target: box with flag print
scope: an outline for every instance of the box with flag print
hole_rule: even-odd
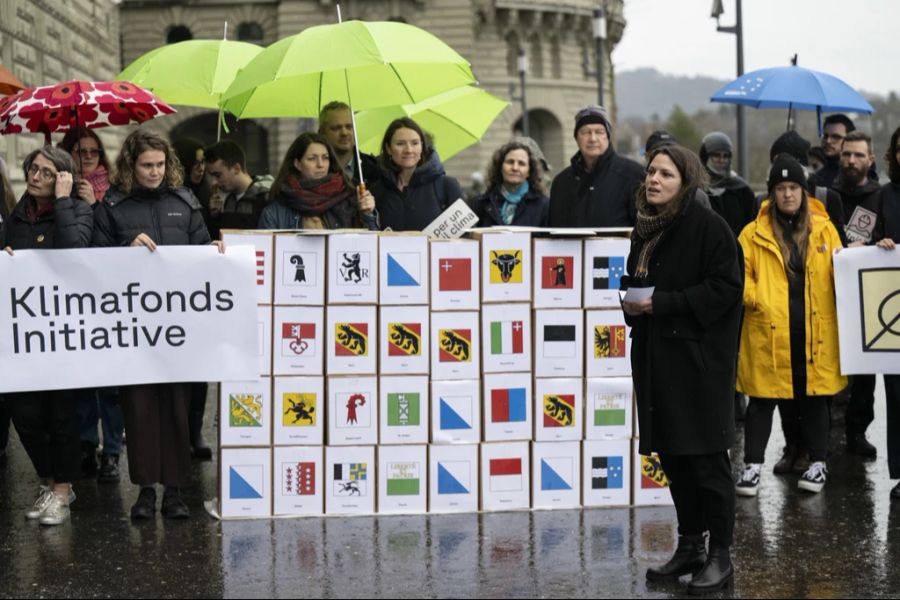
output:
[[[550,509],[579,507],[581,503],[581,444],[578,440],[566,442],[532,442],[532,508]]]
[[[379,242],[379,268],[381,273],[379,295],[379,304],[384,305],[428,305],[429,296],[428,237],[420,232],[390,232],[381,234]]]
[[[428,447],[429,461],[429,512],[439,513],[460,512],[474,512],[478,511],[479,489],[479,446],[475,444],[469,445],[432,445]]]
[[[219,484],[219,513],[223,519],[234,518],[267,517],[272,515],[272,486],[271,482],[272,454],[271,448],[224,448],[220,450],[219,467],[220,471]]]
[[[534,352],[535,376],[540,377],[582,377],[584,371],[583,348],[584,314],[582,310],[574,309],[543,309],[534,311],[534,331],[535,343]]]
[[[270,446],[272,437],[271,378],[263,377],[255,381],[237,382],[220,382],[220,446]]]
[[[479,242],[469,239],[447,240],[432,239],[429,244],[429,253],[431,284],[431,309],[435,311],[446,310],[478,310],[480,306],[479,251]]]
[[[381,514],[404,514],[425,513],[427,509],[427,475],[428,474],[427,445],[414,445],[398,446],[382,445],[377,448],[378,472],[378,498],[377,511]]]
[[[526,441],[481,443],[480,475],[481,479],[481,509],[485,511],[494,511],[528,509],[530,505],[530,456],[529,451],[531,442]]]
[[[378,404],[377,381],[376,376],[350,377],[334,377],[328,376],[326,380],[328,403],[326,414],[328,431],[327,442],[330,446],[378,444]]]
[[[509,304],[485,304],[481,310],[483,349],[483,372],[490,373],[524,372],[532,370],[532,348],[531,323],[532,313],[531,306],[526,303],[513,303]]]
[[[379,357],[379,374],[428,374],[430,366],[429,339],[430,314],[428,306],[381,306],[379,316],[380,338]]]
[[[668,480],[663,469],[658,455],[654,453],[648,456],[639,454],[639,440],[635,439],[633,443],[633,504],[637,506],[662,505],[673,505]]]
[[[598,441],[592,440],[583,442],[583,498],[582,502],[584,506],[628,506],[631,502],[631,440],[627,439]]]
[[[631,376],[631,328],[626,325],[624,314],[621,308],[602,310],[591,310],[585,311],[586,320],[585,335],[586,377]]]
[[[273,301],[273,286],[272,282],[273,264],[273,234],[269,232],[237,230],[226,230],[221,231],[221,238],[226,246],[252,245],[255,249],[255,266],[257,298],[257,304],[271,305]]]
[[[323,493],[325,497],[325,513],[329,515],[348,515],[371,514],[375,513],[376,482],[375,446],[357,446],[339,447],[325,446],[325,479]]]
[[[345,374],[375,374],[377,370],[377,308],[373,306],[328,306],[326,312],[326,335],[324,336],[326,349],[326,373],[330,375]]]
[[[285,447],[276,447],[273,452],[273,462],[275,482],[273,490],[273,514],[299,516],[304,515],[315,516],[323,514],[324,506],[324,471],[323,448],[319,446],[287,446]]]
[[[379,407],[380,419],[379,443],[384,444],[426,444],[429,438],[429,383],[428,376],[380,376],[379,386],[380,402]]]
[[[274,377],[272,409],[273,439],[275,445],[320,445],[324,443],[324,433],[326,417],[326,402],[324,392],[324,376],[314,377]]]
[[[326,236],[321,232],[283,232],[275,234],[274,267],[274,305],[301,305],[320,306],[325,304],[326,248]]]
[[[585,403],[586,409],[585,422],[585,440],[618,440],[631,438],[633,429],[633,381],[629,376],[628,377],[588,378],[586,382]]]
[[[273,308],[269,305],[259,305],[257,308],[257,340],[258,346],[257,351],[259,360],[260,376],[270,376],[272,372],[272,338]]]
[[[533,436],[532,415],[532,380],[531,373],[525,374],[485,374],[483,378],[483,399],[484,441],[492,441],[532,440]]]
[[[584,240],[584,308],[604,308],[621,307],[619,292],[621,278],[626,274],[627,257],[630,251],[630,240],[626,237],[618,238],[599,238]]]
[[[275,306],[273,313],[273,326],[272,371],[274,375],[324,375],[325,337],[324,308],[307,306]]]
[[[532,253],[531,234],[526,232],[513,232],[497,230],[486,230],[470,234],[481,243],[482,302],[529,302],[532,297],[532,266],[531,259]]]
[[[376,304],[378,300],[378,254],[379,236],[374,232],[358,231],[350,232],[344,230],[328,234],[326,267],[327,273],[327,284],[326,295],[328,299],[328,305],[341,304]]]
[[[583,244],[581,239],[535,238],[533,248],[534,264],[534,308],[580,308],[582,304],[582,274]]]
[[[431,377],[436,380],[463,379],[477,379],[480,375],[480,321],[478,312],[431,312]]]
[[[584,387],[582,378],[540,378],[535,380],[534,407],[535,441],[577,441],[582,439],[583,431],[583,393]]]
[[[459,380],[431,381],[431,439],[433,444],[476,444],[481,441],[481,380]]]

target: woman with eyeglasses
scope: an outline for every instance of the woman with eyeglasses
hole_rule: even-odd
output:
[[[111,169],[101,140],[96,133],[89,129],[77,128],[67,132],[58,147],[70,154],[74,163],[76,176],[75,187],[76,195],[92,206],[98,201],[102,200],[110,186]]]

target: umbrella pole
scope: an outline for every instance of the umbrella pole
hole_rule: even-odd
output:
[[[818,105],[816,109],[817,121],[817,126],[819,138],[821,138],[823,134],[822,121],[822,107]]]
[[[217,135],[216,140],[217,142],[221,141],[221,137],[222,121],[224,117],[224,111],[220,106],[217,122]],[[227,41],[227,36],[228,24],[227,19],[224,23],[223,41]],[[221,103],[221,97],[220,100]]]
[[[362,166],[357,133],[357,126],[355,116],[352,105],[352,100],[350,95],[349,80],[346,68],[344,71],[345,77],[345,84],[347,88],[347,94],[349,110],[351,117],[353,131],[354,145],[354,149],[356,161],[356,165],[359,173],[359,181],[360,191],[365,191],[365,184]],[[342,23],[342,18],[340,2],[336,2],[336,8],[338,23]]]
[[[791,129],[792,106],[792,103],[789,103],[789,110],[787,120],[786,131],[790,131]]]

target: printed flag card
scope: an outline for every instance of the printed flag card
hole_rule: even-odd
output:
[[[220,450],[220,474],[219,513],[223,519],[234,518],[267,517],[272,515],[271,475],[272,459],[271,448],[225,448]]]
[[[477,241],[468,239],[448,240],[432,239],[429,243],[431,272],[431,309],[436,311],[445,310],[478,310],[480,306],[479,245]]]
[[[525,374],[485,374],[483,378],[484,386],[483,400],[484,410],[484,441],[532,440],[532,408],[531,404],[532,380],[531,373]]]
[[[476,444],[481,441],[481,380],[431,381],[431,436],[433,444]]]
[[[583,506],[628,506],[631,502],[631,439],[626,439],[602,441],[583,441]]]
[[[568,309],[554,310],[544,309],[534,311],[535,350],[535,376],[540,377],[583,377],[583,348],[584,312],[577,309]]]
[[[294,516],[323,514],[324,502],[323,488],[324,484],[324,471],[323,450],[322,446],[288,446],[290,447],[275,447],[273,458],[276,482],[273,491],[274,515],[290,515]]]
[[[240,382],[220,382],[220,446],[269,446],[271,442],[271,378],[263,377],[256,381]]]
[[[273,236],[271,232],[267,232],[236,230],[222,230],[221,237],[226,246],[252,245],[255,249],[256,265],[256,276],[257,304],[271,305],[273,300],[273,286],[272,282],[273,262]]]
[[[375,374],[377,361],[377,308],[373,306],[328,306],[326,313],[326,371],[329,375],[348,374]]]
[[[583,437],[583,380],[579,378],[558,379],[554,378],[546,379],[535,379],[534,405],[535,409],[535,441],[578,441]]]
[[[428,305],[429,294],[428,236],[418,232],[406,233],[382,233],[379,240],[380,280],[379,301],[380,305]]]
[[[585,439],[592,440],[607,440],[628,439],[632,437],[633,425],[633,383],[631,377],[612,377],[608,378],[588,378],[586,385],[586,420]]]
[[[320,306],[325,304],[325,292],[326,236],[318,234],[275,233],[275,263],[274,304],[279,305],[305,305]]]
[[[428,306],[381,306],[379,323],[380,331],[380,350],[379,373],[384,374],[428,374],[430,365],[429,338],[430,315]]]
[[[530,233],[489,230],[473,234],[481,243],[482,302],[527,302],[531,300],[532,294],[531,282],[532,276],[532,267],[531,262],[532,248]]]
[[[329,377],[327,379],[328,407],[327,411],[328,429],[327,444],[333,446],[378,444],[377,378],[373,376],[357,377]]]
[[[581,239],[534,238],[534,308],[580,308],[582,303],[582,272],[583,244]]]
[[[272,350],[274,375],[324,375],[325,338],[324,307],[275,306],[274,311],[274,326],[273,330],[274,346]]]
[[[633,504],[637,506],[660,505],[672,505],[673,501],[668,486],[668,480],[663,470],[659,457],[654,453],[649,456],[638,454],[638,440],[634,440],[633,447]]]
[[[530,505],[530,467],[529,452],[530,442],[526,441],[510,442],[486,443],[481,444],[481,508],[485,511],[497,511],[523,509],[528,509]]]
[[[631,364],[630,353],[632,340],[631,335],[631,328],[626,325],[624,314],[621,308],[604,310],[592,310],[586,311],[586,332],[585,336],[586,368],[586,377],[631,376]]]
[[[427,376],[382,376],[379,383],[380,403],[380,432],[379,439],[381,444],[424,444],[428,442],[429,432],[429,381]]]
[[[375,446],[360,446],[338,447],[326,446],[325,451],[325,513],[331,515],[347,515],[370,514],[375,513],[376,481]]]
[[[627,260],[630,250],[630,240],[626,238],[598,238],[584,240],[584,308],[617,308],[621,306],[619,293],[621,279],[626,273]]]
[[[423,513],[427,512],[427,473],[428,465],[426,445],[400,446],[383,445],[378,447],[378,503],[377,508],[379,514],[402,514]]]
[[[271,306],[261,305],[257,307],[257,338],[258,346],[257,350],[259,359],[260,376],[270,376],[272,373],[272,333],[273,311]]]
[[[325,414],[324,377],[274,377],[272,408],[273,406],[274,445],[320,445],[324,443]]]
[[[374,232],[356,231],[342,231],[328,234],[326,267],[328,272],[328,285],[327,290],[328,304],[376,304],[378,300],[378,234]]]
[[[550,509],[579,507],[581,503],[581,444],[578,440],[567,442],[532,442],[532,507]]]
[[[429,512],[439,513],[458,512],[477,512],[478,508],[479,463],[478,454],[479,446],[475,444],[446,446],[436,445],[429,446]]]
[[[532,370],[532,342],[531,323],[532,313],[530,305],[526,303],[513,303],[509,304],[485,304],[481,310],[483,350],[483,372],[488,373],[506,373]]]
[[[439,380],[458,379],[477,379],[480,375],[480,325],[478,312],[431,312],[431,370],[433,379]]]

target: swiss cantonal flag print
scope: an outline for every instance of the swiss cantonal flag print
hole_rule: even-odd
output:
[[[472,262],[470,258],[444,258],[439,261],[439,291],[471,291],[472,287],[471,280],[471,274]]]

